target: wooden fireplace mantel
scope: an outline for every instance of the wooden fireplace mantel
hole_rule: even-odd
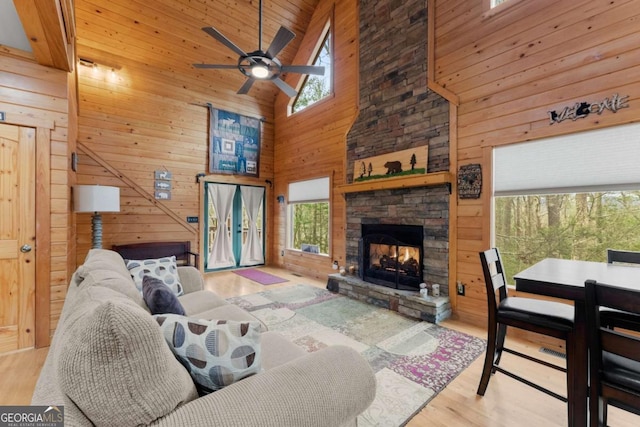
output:
[[[447,171],[417,175],[403,176],[372,180],[341,185],[336,187],[341,194],[355,193],[379,190],[433,186],[445,184],[451,184],[452,180],[451,174]]]

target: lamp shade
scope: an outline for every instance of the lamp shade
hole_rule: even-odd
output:
[[[120,212],[120,188],[116,187],[95,185],[79,185],[74,187],[74,212]]]

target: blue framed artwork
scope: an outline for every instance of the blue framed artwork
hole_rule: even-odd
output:
[[[210,120],[209,125],[209,173],[237,174],[258,177],[259,171],[261,123],[259,119],[217,109],[208,104]]]

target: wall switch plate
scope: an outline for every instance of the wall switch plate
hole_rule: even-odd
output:
[[[198,223],[198,217],[196,216],[187,216],[187,222],[190,223]]]
[[[461,296],[465,296],[465,285],[458,281],[457,284],[457,294]]]

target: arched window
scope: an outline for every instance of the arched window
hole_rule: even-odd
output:
[[[322,34],[321,43],[319,43],[315,53],[315,58],[312,65],[325,67],[325,73],[323,76],[315,75],[306,75],[297,96],[292,104],[292,114],[300,111],[330,95],[332,91],[332,69],[333,57],[330,26],[330,22],[328,22]]]

